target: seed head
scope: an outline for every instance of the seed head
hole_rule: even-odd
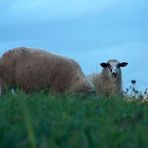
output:
[[[136,84],[136,80],[131,80],[131,82],[134,86]]]

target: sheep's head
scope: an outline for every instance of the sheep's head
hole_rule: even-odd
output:
[[[121,76],[121,67],[123,67],[127,66],[128,63],[126,62],[122,62],[120,63],[119,61],[112,59],[110,60],[106,63],[100,63],[100,64],[103,68],[106,72],[107,71],[108,76],[109,74],[110,79],[113,79],[111,80],[116,79]]]

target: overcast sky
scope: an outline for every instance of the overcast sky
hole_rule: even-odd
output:
[[[126,61],[130,64],[123,69],[123,80],[124,88],[130,85],[130,79],[136,79],[139,89],[143,89],[148,87],[148,14],[148,0],[75,0],[12,0],[0,0],[0,56],[9,49],[16,47],[22,46],[42,48],[66,56],[70,57],[78,61],[86,75],[95,72],[100,72],[101,70],[99,63],[107,61],[108,59],[115,58],[122,62],[122,61]]]

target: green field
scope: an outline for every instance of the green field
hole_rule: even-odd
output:
[[[33,148],[37,147],[42,148],[56,148],[60,147],[67,148],[148,148],[148,104],[139,102],[139,101],[130,102],[123,100],[120,98],[103,98],[99,99],[98,97],[90,95],[54,95],[42,93],[43,92],[32,94],[34,95],[29,96],[23,93],[24,92],[17,91],[16,95],[12,95],[9,91],[0,98],[0,148]]]

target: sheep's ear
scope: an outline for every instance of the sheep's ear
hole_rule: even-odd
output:
[[[106,63],[100,63],[100,66],[104,68],[105,68],[109,65]]]
[[[126,62],[121,62],[123,63],[119,63],[118,66],[120,67],[124,67],[128,65],[128,63]]]

